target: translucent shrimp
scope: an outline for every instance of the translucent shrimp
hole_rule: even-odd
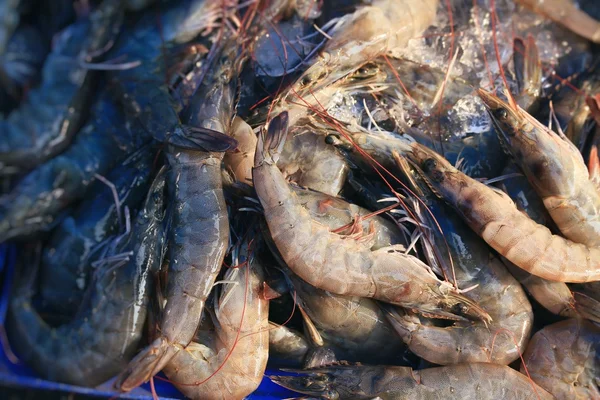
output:
[[[228,269],[224,277],[225,285],[216,301],[213,320],[216,328],[215,336],[203,335],[202,339],[193,342],[180,352],[166,365],[164,372],[177,388],[187,397],[193,399],[242,399],[253,392],[260,384],[267,364],[269,345],[268,301],[262,297],[263,269],[255,258],[250,258],[244,267]]]
[[[490,362],[500,364],[508,364],[516,360],[524,350],[530,335],[533,322],[533,311],[524,291],[517,281],[513,278],[502,263],[490,250],[486,243],[465,225],[455,213],[437,199],[420,177],[413,177],[407,165],[401,165],[403,171],[414,183],[414,190],[426,203],[435,220],[425,211],[421,212],[425,225],[431,227],[430,240],[424,241],[426,246],[435,246],[441,259],[440,263],[445,275],[455,278],[459,287],[472,287],[465,295],[485,309],[491,317],[489,321],[470,323],[459,322],[447,327],[440,327],[423,324],[420,318],[389,310],[390,321],[412,352],[431,362],[442,365],[471,362]],[[435,221],[439,224],[440,229],[436,228]]]
[[[89,289],[89,300],[80,308],[78,316],[67,324],[54,328],[50,326],[40,317],[31,304],[31,287],[21,288],[14,293],[10,306],[8,325],[9,338],[18,355],[46,379],[78,385],[95,386],[107,380],[120,371],[134,354],[142,335],[149,303],[153,277],[160,267],[163,255],[164,235],[162,225],[164,213],[164,175],[158,175],[137,218],[129,238],[119,247],[120,251],[131,251],[132,255],[127,259],[103,265],[97,272],[93,284]]]
[[[588,399],[596,399],[600,398],[599,378],[600,374],[600,327],[584,320],[570,319],[544,327],[533,336],[523,357],[524,363],[532,378],[536,383],[555,396],[557,400]]]
[[[563,236],[577,243],[596,247],[600,246],[600,194],[594,182],[590,179],[588,169],[577,147],[563,135],[554,132],[541,124],[526,112],[518,107],[514,108],[494,95],[479,88],[479,95],[486,104],[495,123],[502,143],[509,150],[535,190],[542,199],[545,206]]]
[[[552,400],[553,396],[521,374],[507,366],[484,363],[473,363],[417,370],[408,367],[345,365],[336,365],[297,372],[298,376],[270,376],[274,382],[289,389],[313,396],[326,399],[372,399],[377,398],[399,400],[469,399],[486,400],[508,399],[517,400]]]
[[[393,246],[371,251],[370,245],[351,239],[345,239],[310,218],[310,214],[302,207],[276,164],[278,154],[285,141],[287,125],[287,113],[282,113],[270,122],[267,136],[259,137],[253,172],[254,185],[262,206],[272,238],[287,265],[300,277],[314,286],[332,293],[374,298],[379,300],[401,305],[421,312],[457,318],[464,316],[479,318],[487,314],[470,300],[459,294],[447,283],[441,281],[418,259],[402,252]]]
[[[225,166],[229,169],[237,181],[248,184],[252,184],[252,172],[254,153],[256,148],[257,138],[252,129],[244,120],[237,116],[233,120],[231,131],[231,137],[237,141],[238,145],[236,149],[232,152],[225,154],[224,159]]]
[[[302,367],[305,359],[310,349],[310,345],[302,333],[285,326],[269,322],[269,360],[279,366],[294,367]]]
[[[549,229],[534,222],[521,212],[507,195],[467,176],[450,165],[442,156],[425,147],[414,143],[406,146],[403,150],[410,161],[417,166],[435,193],[446,201],[467,223],[470,227],[498,252],[520,268],[545,279],[567,282],[586,282],[600,280],[600,249],[595,248],[572,242],[562,237],[552,234]]]

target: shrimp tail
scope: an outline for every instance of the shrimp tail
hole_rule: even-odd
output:
[[[275,117],[268,123],[268,127],[265,134],[264,130],[259,136],[254,163],[256,167],[263,165],[265,163],[272,165],[277,162],[281,153],[287,137],[289,124],[288,112],[284,111]]]
[[[194,127],[183,125],[176,129],[174,133],[166,137],[166,142],[176,147],[184,149],[208,152],[222,152],[235,150],[238,144],[235,139],[223,133],[211,129]]]
[[[600,302],[597,300],[582,293],[574,291],[573,296],[575,300],[575,308],[577,313],[582,317],[596,323],[600,323]]]
[[[165,337],[159,337],[153,343],[143,350],[129,363],[129,367],[120,374],[114,384],[114,387],[122,391],[129,391],[137,387],[148,380],[162,370],[165,366],[181,348],[176,346],[170,345]]]

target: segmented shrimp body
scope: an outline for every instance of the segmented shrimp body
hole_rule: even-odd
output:
[[[277,151],[284,144],[287,123],[285,112],[270,122],[268,136],[259,138],[253,172],[254,185],[262,206],[271,235],[286,264],[300,277],[314,286],[333,293],[374,298],[433,314],[438,313],[447,315],[464,314],[476,317],[482,314],[481,309],[434,276],[420,260],[391,247],[371,251],[370,245],[354,240],[347,240],[332,232],[325,226],[313,221],[308,212],[301,205],[276,165]]]
[[[408,158],[420,169],[435,193],[446,201],[467,223],[479,235],[494,249],[520,268],[545,279],[567,282],[586,282],[600,280],[600,249],[583,245],[553,234],[549,229],[536,223],[521,212],[507,195],[467,176],[453,167],[442,157],[433,151],[417,144],[409,144],[405,150]]]

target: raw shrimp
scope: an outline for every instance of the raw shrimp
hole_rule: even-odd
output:
[[[364,297],[354,297],[337,295],[314,287],[302,280],[291,272],[288,276],[296,294],[296,299],[320,333],[326,346],[331,348],[338,359],[374,364],[396,364],[401,362],[405,347],[393,328],[387,321],[384,314],[375,301]]]
[[[398,47],[405,45],[409,40],[424,31],[435,18],[439,0],[425,0],[418,2],[407,0],[400,2],[392,0],[374,0],[371,4],[360,7],[353,13],[340,18],[328,34],[331,38],[326,44],[321,55],[301,76],[294,85],[275,100],[276,104],[273,110],[274,116],[285,110],[289,112],[290,127],[296,125],[297,120],[307,112],[306,103],[314,105],[323,104],[323,100],[330,98],[335,90],[328,88],[332,83],[361,67],[365,62]],[[297,97],[301,98],[300,105],[292,106],[299,103]]]
[[[289,389],[309,395],[327,399],[372,399],[377,398],[393,400],[409,399],[414,400],[453,399],[458,398],[484,400],[510,399],[519,400],[529,399],[534,400],[551,400],[553,396],[532,382],[525,376],[507,366],[484,363],[472,363],[416,370],[406,367],[384,366],[336,365],[304,371],[295,371],[299,376],[273,376],[269,378],[276,383]]]
[[[240,117],[236,116],[233,121],[231,129],[231,137],[237,141],[238,145],[236,149],[232,152],[225,154],[224,159],[225,166],[229,169],[237,181],[248,184],[252,184],[252,170],[254,154],[256,148],[257,138],[251,127]]]
[[[294,367],[300,367],[302,366],[306,356],[310,349],[310,345],[303,335],[299,332],[285,326],[269,322],[269,360],[279,366]]]
[[[169,234],[169,265],[166,307],[160,325],[160,336],[138,354],[116,382],[116,387],[127,392],[161,371],[171,358],[191,342],[200,320],[206,299],[221,268],[229,240],[229,225],[227,209],[222,189],[221,166],[224,150],[236,148],[237,142],[226,134],[230,131],[235,107],[234,100],[241,61],[236,38],[231,36],[218,55],[218,63],[204,80],[190,103],[190,122],[196,127],[167,137],[167,157],[169,168],[167,183],[171,205],[171,226]]]
[[[92,14],[89,21],[74,25],[61,35],[61,41],[56,50],[44,64],[42,85],[31,91],[25,103],[18,109],[14,111],[4,120],[0,121],[0,175],[17,173],[34,167],[62,152],[68,147],[84,121],[93,96],[92,91],[98,80],[97,71],[87,67],[84,63],[97,61],[118,34],[123,18],[122,2],[118,0],[104,0],[97,10]]]
[[[441,259],[439,263],[446,276],[455,278],[460,288],[473,288],[464,294],[487,311],[491,320],[472,323],[458,323],[448,327],[439,327],[423,324],[419,316],[413,316],[388,308],[389,320],[413,353],[433,363],[442,365],[473,362],[490,362],[507,365],[517,359],[524,350],[530,335],[533,322],[533,314],[531,306],[524,291],[519,284],[510,274],[502,263],[490,250],[486,243],[464,224],[456,214],[446,206],[431,192],[422,178],[413,175],[406,163],[399,163],[403,172],[413,184],[413,191],[426,202],[429,212],[423,210],[421,219],[426,226],[430,227],[430,239],[425,241],[425,245],[435,247]]]
[[[545,279],[567,282],[586,282],[600,280],[600,249],[587,247],[551,233],[549,229],[536,223],[518,210],[513,202],[505,193],[472,179],[451,166],[442,156],[425,147],[414,143],[406,146],[404,150],[407,157],[417,166],[435,193],[446,201],[467,223],[470,227],[498,252],[520,268]]]
[[[73,214],[65,218],[52,234],[44,250],[42,260],[40,289],[44,310],[67,315],[72,315],[80,304],[93,269],[91,263],[102,256],[101,247],[105,240],[118,232],[120,226],[126,224],[123,217],[126,207],[133,217],[141,205],[151,183],[156,152],[154,145],[146,145],[110,172],[106,178],[113,187],[109,187],[106,182],[98,180],[90,188],[89,193]]]
[[[393,246],[372,251],[369,245],[351,238],[347,240],[332,232],[325,226],[313,221],[308,213],[301,205],[275,163],[285,140],[287,127],[287,112],[270,121],[267,135],[259,137],[253,172],[254,185],[264,211],[271,235],[286,264],[299,276],[313,286],[337,294],[372,298],[401,305],[427,313],[451,317],[466,316],[480,318],[486,313],[467,298],[459,294],[448,284],[437,279],[419,259],[408,255]]]
[[[545,308],[554,314],[569,318],[581,316],[596,321],[600,321],[598,310],[600,305],[588,296],[572,292],[568,285],[562,282],[550,281],[531,274],[517,267],[508,260],[504,259],[505,264],[511,273],[526,289],[533,298]],[[519,210],[525,212],[534,222],[553,228],[553,222],[545,209],[542,201],[524,176],[513,176],[502,181],[498,186],[512,198]],[[514,163],[510,163],[503,172],[504,176],[520,171]]]
[[[16,288],[11,298],[8,326],[10,342],[20,356],[45,379],[85,386],[95,386],[105,381],[124,368],[127,362],[134,353],[142,336],[154,273],[159,269],[163,252],[164,236],[162,227],[164,196],[164,175],[155,180],[143,207],[136,220],[127,241],[116,248],[121,252],[131,251],[130,258],[103,265],[97,272],[89,294],[89,300],[82,305],[76,318],[68,324],[53,328],[46,324],[33,308],[30,299],[32,287]]]
[[[589,172],[579,151],[567,138],[556,133],[541,124],[526,112],[518,107],[515,109],[492,94],[480,89],[479,94],[488,107],[495,123],[502,143],[509,150],[535,190],[542,199],[545,206],[560,231],[567,239],[589,246],[600,247],[600,193],[593,182],[589,178]]]
[[[539,385],[554,395],[557,400],[588,399],[600,399],[600,327],[584,320],[570,319],[544,327],[533,336],[524,355],[524,363],[532,379]]]
[[[574,32],[596,43],[600,43],[600,22],[594,19],[576,6],[572,0],[515,0],[519,3],[530,8],[534,11],[541,14],[564,26]]]
[[[262,297],[263,272],[260,264],[249,253],[239,261],[247,261],[247,266],[228,269],[224,277],[223,289],[215,304],[213,320],[216,328],[215,336],[211,337],[203,336],[199,342],[194,341],[185,348],[177,353],[165,367],[164,372],[176,387],[187,397],[193,399],[242,399],[253,392],[260,384],[267,364],[269,345],[268,301]],[[242,256],[250,250],[242,250]]]
[[[52,228],[60,218],[67,207],[84,196],[86,189],[95,179],[95,174],[106,175],[114,165],[151,140],[148,133],[137,121],[126,120],[124,116],[113,102],[109,93],[103,92],[91,111],[92,117],[76,137],[74,142],[68,150],[30,172],[17,184],[9,194],[0,197],[0,243],[12,238],[21,237]]]
[[[344,158],[333,148],[325,143],[325,136],[311,129],[309,124],[303,124],[292,129],[284,146],[277,164],[283,174],[301,186],[334,196],[337,196],[342,188],[348,172],[348,167]]]

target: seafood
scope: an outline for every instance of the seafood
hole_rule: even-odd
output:
[[[550,280],[566,282],[586,282],[600,280],[600,249],[589,247],[552,234],[549,229],[536,223],[519,211],[510,198],[503,192],[496,190],[465,175],[452,166],[442,157],[423,146],[414,143],[406,145],[405,155],[420,171],[436,194],[447,202],[467,224],[493,248],[518,267],[534,275]]]
[[[322,337],[325,345],[333,350],[337,358],[347,361],[356,361],[372,364],[380,364],[399,363],[405,350],[403,345],[375,301],[368,298],[342,296],[318,289],[306,283],[291,272],[288,277],[296,293],[296,299],[318,330]]]
[[[106,264],[96,272],[93,282],[89,289],[89,296],[80,309],[77,317],[67,324],[52,329],[37,313],[30,302],[31,282],[15,291],[10,304],[9,321],[9,333],[12,344],[21,358],[28,363],[45,378],[67,383],[86,386],[95,386],[105,381],[121,370],[133,354],[141,338],[149,300],[153,274],[160,268],[164,242],[162,228],[164,196],[164,176],[160,176],[155,181],[136,220],[127,241],[117,248],[119,252],[132,251],[128,259]]]
[[[530,274],[514,265],[509,261],[504,259],[505,264],[511,273],[526,289],[531,296],[546,309],[555,314],[565,317],[583,317],[595,321],[600,320],[598,315],[599,305],[594,299],[576,292],[572,292],[571,288],[565,283],[547,280]],[[524,212],[534,221],[541,225],[553,227],[553,223],[542,202],[524,176],[514,176],[502,181],[499,185],[514,201],[518,209]],[[519,171],[514,163],[510,163],[502,174],[506,176]]]
[[[298,372],[299,376],[270,376],[272,381],[289,389],[309,395],[327,399],[369,399],[376,398],[400,400],[405,399],[443,399],[458,398],[483,400],[510,399],[530,399],[551,400],[553,396],[518,372],[506,366],[484,363],[472,363],[416,370],[406,367],[387,366],[335,365]]]
[[[234,111],[234,100],[240,64],[236,38],[232,37],[223,48],[216,66],[190,101],[190,122],[195,128],[167,137],[167,157],[169,168],[167,181],[171,210],[171,226],[169,234],[169,272],[166,298],[167,302],[160,325],[161,335],[138,354],[116,382],[116,387],[126,391],[138,386],[162,370],[171,358],[191,342],[200,320],[204,305],[222,265],[229,239],[229,221],[222,187],[221,164],[225,151],[236,147],[237,142],[226,134],[230,132]]]
[[[580,35],[596,43],[600,43],[600,22],[594,19],[576,6],[572,0],[515,0],[519,3],[539,13],[544,15]]]
[[[477,91],[488,107],[495,123],[502,142],[509,150],[535,190],[541,198],[546,208],[562,234],[567,238],[575,242],[590,246],[600,246],[600,195],[594,182],[589,179],[589,172],[578,149],[567,138],[548,129],[520,108],[514,108],[488,92],[481,90]]]
[[[422,324],[420,317],[401,312],[388,308],[389,320],[412,352],[433,363],[442,365],[475,362],[491,362],[506,365],[517,359],[525,347],[529,338],[533,322],[533,313],[525,292],[483,241],[472,231],[446,206],[439,201],[420,177],[414,176],[405,164],[403,171],[413,183],[413,189],[421,199],[425,199],[429,212],[423,212],[425,225],[431,227],[431,240],[425,241],[425,245],[437,247],[441,260],[440,264],[445,276],[454,277],[459,287],[473,288],[464,294],[490,314],[490,320],[471,323],[456,322],[453,326],[443,327]],[[439,225],[439,230],[429,215],[430,211]]]
[[[600,364],[600,328],[593,324],[584,320],[568,319],[545,327],[534,335],[523,357],[524,363],[528,370],[531,377],[536,383],[555,396],[557,400],[566,399],[596,399],[600,397],[600,392],[598,379]]]
[[[449,285],[436,278],[419,259],[410,256],[392,246],[372,251],[369,245],[353,239],[345,239],[330,231],[327,227],[312,220],[309,214],[300,204],[276,164],[279,152],[284,143],[287,129],[287,115],[285,112],[270,121],[268,133],[259,137],[253,172],[254,185],[263,209],[270,233],[283,259],[293,272],[311,285],[336,294],[369,297],[436,315],[480,317],[486,313],[465,297],[459,294]]]
[[[114,0],[104,0],[97,10],[91,15],[89,22],[82,22],[71,27],[62,35],[60,44],[46,62],[43,71],[42,85],[31,91],[25,103],[0,122],[0,153],[1,175],[12,174],[31,169],[65,150],[69,145],[83,123],[92,99],[92,90],[98,79],[97,71],[86,67],[85,63],[97,61],[105,53],[105,49],[114,39],[118,33],[123,19],[122,1]]]
[[[135,121],[127,120],[112,100],[109,92],[102,92],[91,111],[92,117],[77,136],[68,150],[30,172],[14,187],[10,193],[0,197],[0,243],[12,238],[22,237],[52,228],[70,205],[84,196],[86,189],[95,179],[95,174],[104,175],[120,161],[124,159],[132,152],[150,141],[149,133]]]
[[[238,145],[234,151],[225,154],[224,159],[225,166],[229,169],[237,181],[248,184],[252,184],[252,170],[254,154],[256,147],[257,139],[251,127],[240,117],[236,116],[233,121],[231,129],[231,137],[237,141]]]
[[[117,233],[120,227],[126,223],[122,214],[130,210],[133,217],[141,204],[151,182],[155,155],[152,144],[143,147],[110,172],[106,178],[113,187],[102,181],[96,180],[85,199],[70,216],[66,217],[56,229],[47,244],[42,257],[40,290],[45,310],[68,315],[72,315],[80,304],[93,268],[91,264],[102,256],[101,248],[107,238]]]
[[[251,250],[242,248],[240,262],[247,261],[247,266],[228,269],[224,277],[225,283],[214,307],[214,320],[216,331],[212,337],[205,335],[178,352],[165,367],[164,372],[179,390],[191,399],[243,399],[257,388],[261,381],[267,364],[269,345],[268,301],[261,297],[263,278],[262,268],[257,259],[246,253]]]
[[[301,367],[310,349],[310,345],[301,333],[281,325],[269,321],[269,360],[279,365],[289,367]]]

